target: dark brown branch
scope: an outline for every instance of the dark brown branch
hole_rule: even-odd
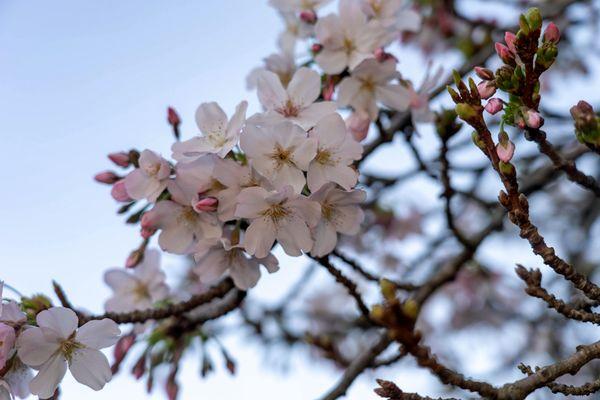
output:
[[[557,383],[553,382],[545,385],[555,394],[561,393],[561,394],[569,396],[587,396],[592,394],[600,390],[600,379],[579,386],[575,386]],[[522,372],[528,375],[533,375],[534,373],[530,366],[521,363],[518,367]],[[536,370],[540,370],[537,367]]]
[[[374,388],[374,392],[381,397],[385,398],[389,400],[459,400],[455,398],[434,398],[426,396],[422,396],[416,393],[410,393],[404,392],[399,388],[393,382],[380,379],[376,380],[380,387],[375,389]]]

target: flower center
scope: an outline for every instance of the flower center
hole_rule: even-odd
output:
[[[322,203],[321,206],[321,212],[322,216],[325,220],[330,221],[333,219],[335,212],[335,207],[330,204],[326,203]]]
[[[267,217],[271,219],[275,223],[279,221],[289,215],[290,211],[281,204],[272,204],[268,209],[264,210],[261,214],[263,217]]]
[[[181,210],[177,219],[178,223],[180,223],[188,227],[192,227],[196,225],[198,215],[192,207],[183,207],[183,209]]]
[[[375,91],[375,83],[370,79],[365,79],[363,80],[362,81],[361,88],[362,90],[367,91],[371,93]]]
[[[206,137],[210,144],[214,147],[220,147],[224,146],[227,141],[226,137],[220,133],[211,133],[207,135],[206,136]]]
[[[277,111],[285,117],[297,117],[299,113],[299,108],[289,99],[288,99],[285,104],[284,106],[277,110]]]
[[[78,342],[74,341],[75,332],[69,338],[61,342],[59,349],[60,353],[70,362],[75,351],[84,347],[83,345]]]
[[[347,54],[349,54],[355,51],[357,49],[353,40],[347,37],[345,37],[343,43],[343,47],[345,50]]]
[[[323,165],[328,165],[332,166],[336,164],[335,161],[332,156],[331,152],[327,149],[319,149],[315,157],[315,161],[320,164]]]
[[[291,155],[293,150],[292,148],[287,149],[276,143],[274,150],[270,155],[270,158],[276,162],[276,168],[280,169],[283,165],[292,163]]]
[[[145,168],[145,171],[148,176],[153,177],[157,175],[160,169],[160,164],[156,163],[151,165],[150,165]]]
[[[151,297],[149,292],[147,286],[141,283],[137,283],[134,289],[133,290],[134,295],[136,296],[138,300],[143,300],[150,299]]]

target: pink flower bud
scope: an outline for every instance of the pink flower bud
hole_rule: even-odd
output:
[[[490,81],[481,81],[477,86],[477,87],[479,94],[482,99],[488,99],[494,95],[496,91],[496,87],[494,82]]]
[[[173,126],[178,126],[181,122],[180,118],[178,114],[173,107],[168,107],[168,114],[167,119],[169,124]]]
[[[115,364],[119,364],[124,358],[128,352],[135,343],[136,336],[133,332],[129,334],[121,337],[117,342],[114,348],[114,352]]]
[[[504,62],[508,64],[512,64],[514,61],[514,56],[511,52],[508,47],[502,44],[503,43],[496,42],[495,45],[495,50],[502,60]]]
[[[175,378],[176,378],[175,372],[171,372],[168,377],[166,384],[166,390],[168,397],[169,400],[176,400],[179,390],[179,388]]]
[[[15,332],[13,328],[3,323],[0,323],[0,370],[3,369],[15,344]]]
[[[125,187],[125,182],[123,178],[115,183],[114,184],[111,191],[111,195],[116,201],[121,202],[127,202],[132,201],[131,197],[128,194]]]
[[[311,47],[311,50],[313,54],[318,54],[323,48],[323,46],[322,45],[318,43],[313,43]]]
[[[557,44],[560,39],[560,32],[557,26],[552,22],[550,22],[546,29],[544,33],[544,40],[547,41],[552,42]]]
[[[141,237],[144,239],[148,239],[156,233],[157,229],[155,228],[141,228],[140,233]]]
[[[311,25],[316,23],[317,19],[317,14],[312,10],[305,10],[300,12],[300,19],[304,22]]]
[[[218,201],[219,200],[214,197],[203,197],[193,205],[194,210],[199,213],[206,212],[213,212],[217,210],[218,206]]]
[[[515,42],[516,36],[514,33],[507,31],[505,34],[504,38],[509,50],[514,54],[516,54]]]
[[[501,142],[496,145],[496,152],[499,158],[502,162],[507,163],[511,160],[514,154],[515,149],[515,145],[512,141],[508,140],[506,144],[504,146]]]
[[[398,60],[395,56],[390,53],[385,52],[385,51],[382,47],[375,49],[374,54],[375,58],[380,62],[383,62],[389,59],[392,59],[397,62]]]
[[[489,114],[494,115],[499,112],[503,109],[503,102],[501,99],[497,98],[493,98],[488,101],[488,102],[485,107],[485,109]]]
[[[543,117],[537,112],[533,110],[528,110],[525,115],[525,122],[528,127],[533,129],[537,129],[541,127],[543,125],[544,121]]]
[[[121,179],[119,176],[114,173],[110,171],[104,171],[95,175],[94,178],[97,182],[107,184],[113,184]]]
[[[326,77],[326,81],[322,91],[322,95],[324,100],[326,101],[330,101],[332,100],[335,89],[335,82],[331,76]]]
[[[108,154],[108,158],[115,164],[122,167],[128,167],[130,163],[130,161],[129,154],[125,152],[114,152],[116,153],[112,153]]]
[[[479,78],[480,77],[482,80],[489,81],[494,80],[494,72],[489,69],[482,67],[478,66],[474,68],[475,72]]]
[[[361,112],[354,111],[346,120],[346,125],[348,129],[356,141],[360,142],[366,138],[371,122],[371,121],[367,113],[360,111]]]
[[[135,379],[140,379],[144,374],[146,370],[146,356],[144,353],[138,360],[134,366],[132,370],[132,374],[134,375]]]

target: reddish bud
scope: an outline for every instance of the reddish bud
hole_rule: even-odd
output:
[[[115,364],[119,364],[124,358],[128,352],[135,343],[136,336],[133,332],[129,334],[121,337],[117,342],[114,348],[114,352]]]
[[[121,202],[127,202],[132,201],[131,197],[128,194],[125,187],[125,181],[123,179],[116,181],[113,186],[111,191],[111,195],[116,201]]]
[[[501,99],[497,98],[493,98],[488,101],[488,102],[485,107],[485,109],[489,114],[494,115],[499,112],[503,109],[503,102]]]
[[[554,43],[558,43],[560,39],[560,32],[557,26],[552,22],[550,22],[546,29],[544,33],[544,41],[552,42]]]
[[[104,171],[95,175],[94,178],[97,182],[107,184],[111,184],[111,185],[115,183],[121,179],[119,176],[114,173],[110,171]]]
[[[488,99],[494,95],[496,91],[496,89],[495,82],[491,81],[481,81],[477,86],[478,92],[481,98],[484,99]]]
[[[375,58],[380,62],[383,62],[387,60],[392,59],[396,62],[399,60],[396,57],[390,53],[386,52],[385,51],[382,47],[375,49],[374,54]]]
[[[180,118],[178,114],[173,107],[168,107],[168,114],[167,119],[169,124],[173,126],[178,126],[181,122]]]
[[[515,43],[516,36],[514,33],[507,31],[505,34],[504,38],[509,50],[514,54],[516,54],[516,50]]]
[[[129,256],[127,258],[125,263],[125,267],[128,268],[133,268],[135,267],[142,261],[143,257],[143,252],[138,249],[131,252]]]
[[[528,110],[525,114],[525,122],[528,127],[533,129],[537,129],[541,127],[543,125],[544,121],[543,117],[537,112],[533,110]]]
[[[175,372],[171,372],[173,373],[170,373],[166,383],[166,388],[167,395],[169,400],[175,400],[177,397],[179,390],[179,388],[175,378],[176,378]]]
[[[322,93],[323,99],[326,101],[330,101],[332,100],[335,89],[335,84],[334,80],[331,76],[327,76],[324,87],[323,86]]]
[[[217,210],[218,204],[218,200],[214,197],[204,197],[195,203],[193,207],[195,211],[199,213],[204,212],[213,212]]]
[[[108,158],[115,164],[122,167],[127,167],[130,165],[130,161],[129,154],[125,152],[114,152],[116,153],[112,153],[108,154]]]
[[[143,354],[139,359],[134,366],[132,370],[132,374],[134,375],[135,379],[139,380],[144,374],[146,370],[146,363],[145,354]]]
[[[483,80],[488,81],[494,80],[494,72],[489,69],[482,67],[478,66],[474,68],[476,75]]]
[[[304,22],[308,24],[315,24],[317,20],[317,14],[312,10],[305,10],[300,12],[300,19]]]
[[[318,43],[313,43],[311,47],[311,50],[313,54],[318,54],[323,48],[323,46],[322,45]]]
[[[508,47],[501,43],[497,42],[495,44],[495,49],[497,53],[504,63],[511,64],[514,62],[514,56],[511,52]]]
[[[502,162],[507,163],[511,160],[514,154],[515,148],[515,144],[511,141],[509,139],[505,145],[501,144],[503,143],[498,143],[496,147],[496,152],[499,158]]]

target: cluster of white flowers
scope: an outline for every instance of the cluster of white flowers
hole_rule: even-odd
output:
[[[15,397],[25,398],[32,394],[44,399],[52,397],[66,372],[67,366],[77,381],[95,390],[100,390],[111,379],[112,375],[108,360],[100,350],[116,343],[120,334],[120,330],[115,322],[109,319],[91,321],[78,328],[79,319],[73,310],[61,307],[54,307],[41,311],[36,315],[35,324],[29,324],[26,315],[16,301],[0,302],[0,389],[0,400],[9,400]],[[2,296],[3,285],[0,281],[0,300]],[[34,377],[32,370],[38,371]]]

